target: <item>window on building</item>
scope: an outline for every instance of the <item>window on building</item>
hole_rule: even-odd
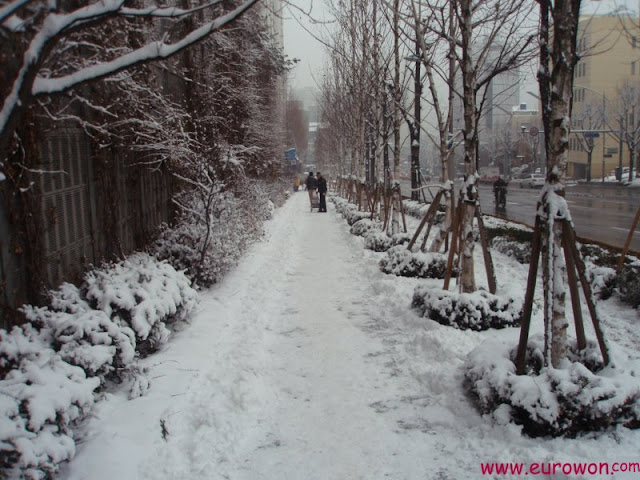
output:
[[[632,61],[631,64],[631,75],[636,75],[637,66],[637,62],[636,61]]]

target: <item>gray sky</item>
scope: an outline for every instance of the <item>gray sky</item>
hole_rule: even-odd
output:
[[[314,75],[319,80],[324,64],[325,56],[325,50],[321,43],[314,39],[303,27],[320,36],[324,26],[313,23],[303,12],[311,12],[312,19],[325,20],[327,9],[323,0],[289,0],[290,6],[285,7],[284,18],[284,44],[285,52],[289,58],[296,58],[301,60],[290,75],[289,84],[293,88],[315,87]]]

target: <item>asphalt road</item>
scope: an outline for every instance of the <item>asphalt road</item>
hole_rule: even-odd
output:
[[[622,249],[626,240],[635,215],[640,207],[640,188],[628,188],[612,185],[582,185],[567,187],[566,196],[577,234],[582,239]],[[491,185],[480,185],[480,205],[484,214],[496,216],[532,226],[535,219],[535,209],[540,193],[540,189],[520,188],[517,181],[513,181],[508,189],[506,210],[500,211],[495,208]],[[636,254],[640,254],[640,224],[633,234],[630,250]]]
[[[632,189],[621,187],[576,186],[567,188],[566,197],[577,234],[581,238],[621,249],[626,240],[635,215],[640,205],[640,189]],[[511,184],[508,192],[506,209],[502,212],[495,209],[492,188],[484,185],[480,187],[480,196],[483,213],[509,219],[532,226],[535,220],[535,206],[540,195],[540,189],[522,189]],[[636,253],[640,253],[640,229],[636,228],[632,240],[630,249]]]

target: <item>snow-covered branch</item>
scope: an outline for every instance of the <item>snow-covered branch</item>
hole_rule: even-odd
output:
[[[101,25],[119,18],[143,17],[152,18],[157,17],[174,18],[187,16],[219,4],[221,0],[213,0],[202,6],[187,10],[175,8],[151,7],[144,9],[126,8],[124,0],[103,0],[66,13],[48,12],[32,37],[26,44],[23,38],[15,38],[14,43],[23,47],[22,60],[17,69],[6,76],[11,86],[4,94],[3,103],[0,113],[0,156],[4,156],[24,108],[28,107],[36,96],[62,92],[84,83],[110,76],[134,66],[168,58],[203,40],[223,26],[231,23],[256,4],[258,0],[244,0],[233,9],[189,31],[181,38],[174,42],[150,40],[131,51],[124,53],[111,53],[111,58],[89,65],[69,62],[64,74],[57,76],[42,66],[54,55],[58,54],[68,35],[91,26]],[[0,18],[17,15],[20,9],[28,4],[28,0],[20,0],[4,7],[0,12]]]

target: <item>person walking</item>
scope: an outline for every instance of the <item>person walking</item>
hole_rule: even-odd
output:
[[[310,205],[313,209],[313,198],[315,194],[318,185],[316,177],[314,177],[314,172],[309,172],[309,174],[306,179],[305,182],[309,197]]]
[[[320,197],[319,206],[319,212],[327,212],[326,199],[327,187],[327,183],[325,179],[319,171],[317,174],[317,189]]]

